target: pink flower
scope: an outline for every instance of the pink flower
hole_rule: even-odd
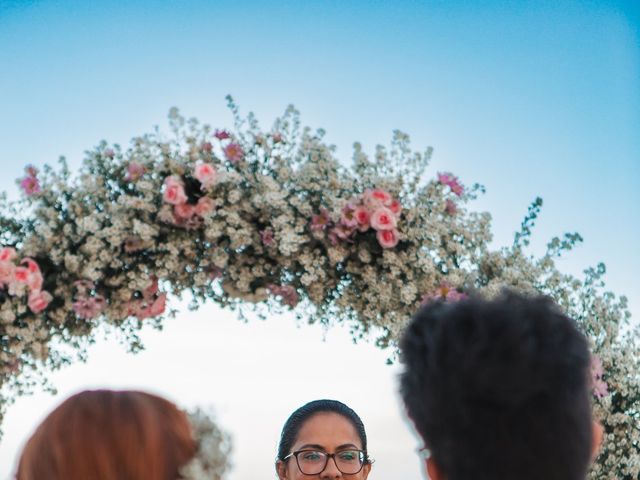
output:
[[[290,306],[292,308],[298,304],[299,300],[298,294],[296,290],[293,286],[289,285],[278,285],[272,284],[267,286],[268,290],[274,295],[281,297],[281,302],[286,305]]]
[[[166,308],[166,304],[167,294],[165,293],[160,293],[157,297],[153,302],[149,308],[149,313],[151,317],[159,316],[159,315],[163,314]]]
[[[0,286],[11,284],[15,281],[15,273],[16,265],[9,261],[0,261]]]
[[[394,198],[389,206],[389,208],[395,216],[397,218],[399,218],[402,210],[402,206],[399,200],[395,199]]]
[[[259,232],[263,245],[268,246],[272,245],[275,241],[274,234],[273,230],[269,228],[266,229]]]
[[[274,144],[275,143],[279,143],[283,142],[283,138],[281,133],[277,132],[275,132],[272,136]]]
[[[27,165],[25,168],[25,172],[27,173],[27,176],[36,177],[38,173],[38,171],[35,167],[31,165]]]
[[[213,136],[219,140],[223,140],[228,139],[230,138],[230,134],[225,130],[216,130]]]
[[[203,142],[201,146],[202,151],[209,153],[213,150],[213,145],[209,142]]]
[[[103,296],[99,295],[94,296],[96,297],[82,298],[73,303],[73,308],[76,314],[81,318],[86,319],[90,319],[94,318],[100,314],[106,305],[106,301]]]
[[[457,208],[456,203],[449,199],[447,199],[445,203],[445,213],[446,213],[451,216],[455,215],[457,212]]]
[[[167,203],[175,205],[180,205],[186,203],[187,198],[182,181],[178,178],[174,176],[170,176],[165,179],[164,185],[165,187],[163,196],[163,200]]]
[[[466,299],[468,295],[459,291],[446,282],[442,282],[433,294],[423,296],[421,304],[423,305],[432,301],[441,300],[451,301],[453,302]]]
[[[229,143],[223,150],[226,157],[231,163],[236,163],[242,160],[244,156],[244,152],[242,148],[239,144],[235,143]]]
[[[195,214],[196,210],[196,206],[184,203],[183,204],[175,205],[174,208],[174,212],[175,216],[181,219],[189,219]]]
[[[195,178],[199,181],[204,189],[211,187],[215,183],[216,179],[217,173],[213,165],[206,163],[201,163],[195,166],[194,174]]]
[[[157,277],[153,276],[152,275],[150,285],[142,292],[145,299],[148,299],[158,293],[159,289],[159,283]]]
[[[454,194],[461,197],[464,192],[464,187],[459,182],[458,178],[448,173],[438,173],[438,182],[449,187]]]
[[[112,159],[114,158],[115,154],[114,150],[110,148],[108,148],[104,150],[103,155],[104,157]]]
[[[355,209],[354,205],[349,201],[343,208],[342,210],[340,222],[343,225],[350,228],[358,227],[358,221],[354,215]]]
[[[3,247],[0,251],[0,261],[11,261],[15,259],[17,255],[17,254],[15,249],[11,247]]]
[[[40,269],[37,263],[33,259],[26,257],[19,263],[22,265],[26,264],[27,268],[30,273],[40,273]]]
[[[40,272],[34,272],[29,274],[27,281],[27,285],[30,290],[35,291],[41,290],[43,283],[43,278]]]
[[[30,273],[28,269],[24,267],[16,267],[14,271],[14,277],[17,282],[25,284],[27,283],[29,279]]]
[[[363,196],[365,204],[370,208],[374,209],[380,206],[384,206],[387,207],[391,205],[392,201],[392,197],[389,193],[384,190],[378,189],[373,189],[371,190],[366,190]]]
[[[127,167],[127,174],[125,180],[130,182],[134,182],[141,178],[145,172],[145,167],[141,164],[135,162],[131,162]]]
[[[353,235],[356,230],[356,227],[350,227],[341,223],[331,229],[329,233],[329,239],[333,245],[337,244],[339,240],[346,241],[351,241]]]
[[[210,214],[215,208],[215,204],[214,200],[208,197],[204,196],[199,199],[195,207],[195,214],[203,218]]]
[[[20,181],[20,186],[24,192],[27,196],[31,196],[35,194],[40,192],[41,190],[38,179],[34,176],[27,176]]]
[[[394,229],[390,230],[379,230],[376,234],[377,239],[380,245],[384,248],[392,248],[396,246],[399,242],[399,232]]]
[[[354,211],[353,215],[357,222],[358,228],[359,231],[363,232],[367,231],[370,227],[370,220],[371,216],[369,210],[363,206],[357,206]]]
[[[48,306],[52,299],[52,296],[46,291],[43,290],[39,291],[34,291],[29,294],[28,301],[28,305],[31,311],[36,314],[41,312]]]
[[[602,362],[598,356],[592,354],[590,367],[591,373],[591,385],[594,396],[598,398],[602,398],[608,395],[608,384],[601,378],[604,374],[604,370]]]
[[[311,220],[310,229],[313,231],[324,230],[328,227],[330,223],[330,219],[329,214],[327,210],[323,208],[318,215],[313,215]]]
[[[397,222],[396,218],[392,211],[385,207],[381,207],[376,210],[372,213],[370,221],[371,225],[374,229],[379,231],[384,230],[392,230],[396,228]]]

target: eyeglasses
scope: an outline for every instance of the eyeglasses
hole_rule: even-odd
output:
[[[322,451],[312,450],[300,450],[287,455],[284,459],[285,461],[294,456],[301,473],[308,475],[317,475],[324,471],[328,463],[329,458],[333,458],[337,468],[342,474],[351,475],[360,472],[366,462],[366,458],[364,452],[360,450],[344,450],[331,454]]]

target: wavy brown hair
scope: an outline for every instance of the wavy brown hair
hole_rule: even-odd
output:
[[[192,458],[197,448],[186,415],[171,402],[155,395],[137,391],[120,391],[99,390],[82,392],[69,398],[48,415],[24,447],[18,466],[16,480],[177,480],[180,468]]]

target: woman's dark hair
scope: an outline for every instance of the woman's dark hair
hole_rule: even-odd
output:
[[[351,422],[357,432],[362,444],[362,449],[365,455],[366,462],[370,463],[367,450],[367,440],[364,425],[359,416],[348,406],[336,400],[328,400],[324,399],[312,401],[299,408],[290,415],[283,428],[280,439],[277,459],[283,461],[288,454],[291,453],[291,449],[296,440],[300,430],[305,422],[313,416],[319,413],[335,413],[342,416]]]

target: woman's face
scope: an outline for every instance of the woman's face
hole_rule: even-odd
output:
[[[278,461],[276,465],[277,472],[280,480],[326,480],[330,479],[363,480],[367,478],[371,468],[371,464],[365,464],[359,472],[352,474],[343,473],[337,468],[340,464],[343,470],[349,471],[353,457],[352,451],[357,450],[362,450],[362,444],[355,428],[350,421],[341,415],[335,413],[323,412],[314,415],[305,421],[301,428],[290,453],[303,450],[308,451],[299,455],[299,462],[307,468],[318,470],[314,466],[318,461],[321,469],[323,457],[312,452],[319,452],[337,455],[327,459],[326,467],[320,472],[309,475],[302,472],[299,467],[295,457],[290,457],[286,462]]]

